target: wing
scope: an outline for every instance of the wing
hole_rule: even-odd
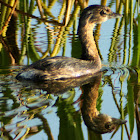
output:
[[[43,59],[38,61],[34,63],[29,66],[25,67],[28,68],[34,68],[36,69],[45,71],[46,70],[50,71],[60,69],[58,70],[63,69],[75,69],[75,70],[77,69],[78,71],[82,69],[92,69],[96,68],[96,67],[93,61],[89,61],[88,59],[88,61],[74,58],[66,57],[62,57],[56,56],[58,57],[52,57]]]

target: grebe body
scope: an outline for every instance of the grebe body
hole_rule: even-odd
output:
[[[81,60],[74,58],[57,56],[55,57],[45,58],[34,63],[30,65],[23,68],[16,77],[19,80],[31,80],[36,81],[53,80],[69,78],[77,77],[86,75],[93,74],[99,71],[100,70],[100,66],[94,64],[94,61]]]

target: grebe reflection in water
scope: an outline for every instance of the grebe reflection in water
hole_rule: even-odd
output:
[[[81,111],[83,119],[85,123],[88,128],[88,129],[100,134],[109,133],[117,129],[121,125],[126,123],[127,121],[125,120],[114,118],[106,114],[100,114],[96,107],[98,98],[98,91],[101,81],[102,73],[99,73],[97,76],[93,77],[90,83],[84,84],[86,85],[81,86],[82,92],[83,93],[81,97],[82,98],[81,103]]]
[[[122,15],[115,13],[113,13],[109,7],[98,5],[91,5],[83,10],[82,14],[81,14],[79,22],[78,31],[79,38],[81,42],[82,48],[82,59],[84,60],[74,58],[62,57],[56,57],[46,58],[38,61],[24,68],[20,71],[16,77],[19,80],[31,80],[36,81],[49,80],[53,80],[78,77],[85,75],[93,74],[97,72],[101,69],[101,62],[96,45],[94,39],[93,33],[93,29],[96,24],[104,22],[109,19],[114,18],[120,17]]]

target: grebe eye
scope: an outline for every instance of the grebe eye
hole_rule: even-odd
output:
[[[100,15],[105,15],[106,14],[103,9],[100,13]]]
[[[105,10],[108,12],[109,12],[109,9]]]
[[[105,128],[108,129],[111,127],[111,124],[105,124]]]
[[[106,12],[111,12],[111,10],[110,9],[106,9]]]

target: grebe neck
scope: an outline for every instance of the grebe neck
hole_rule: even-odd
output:
[[[94,28],[96,24],[92,24],[94,23],[90,24],[86,23],[85,24],[81,21],[79,24],[78,31],[79,38],[81,42],[82,48],[82,59],[89,60],[93,60],[95,64],[101,65],[101,62],[98,52],[94,38],[93,33],[93,28]]]

